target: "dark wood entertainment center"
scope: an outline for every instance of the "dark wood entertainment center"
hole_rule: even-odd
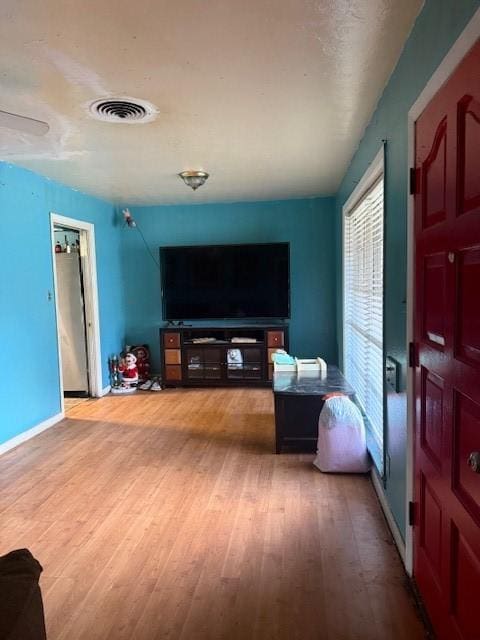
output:
[[[273,364],[271,358],[274,351],[278,348],[288,349],[288,326],[284,324],[266,325],[217,326],[207,327],[168,326],[160,329],[162,381],[165,386],[270,386],[273,376]]]

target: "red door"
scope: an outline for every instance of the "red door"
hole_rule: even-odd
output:
[[[415,372],[415,478],[416,522],[414,529],[414,575],[439,640],[480,640],[480,40],[467,55],[416,122],[416,166],[417,186],[415,198],[415,339],[418,357]]]

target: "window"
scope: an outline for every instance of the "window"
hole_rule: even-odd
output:
[[[366,416],[370,447],[373,457],[379,468],[383,468],[384,397],[383,354],[383,234],[384,221],[383,152],[381,161],[369,177],[362,180],[344,208],[344,364],[345,376],[356,391],[356,396]]]

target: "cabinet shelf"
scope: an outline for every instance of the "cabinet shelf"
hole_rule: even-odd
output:
[[[225,340],[217,340],[209,342],[196,342],[192,340],[185,340],[183,345],[202,346],[221,345],[230,344],[230,342]]]

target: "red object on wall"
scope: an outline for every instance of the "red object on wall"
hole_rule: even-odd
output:
[[[414,575],[439,640],[479,640],[480,634],[477,612],[480,584],[480,42],[476,43],[416,122],[415,266],[415,339],[418,355],[415,371],[415,499],[417,504],[414,531]]]

